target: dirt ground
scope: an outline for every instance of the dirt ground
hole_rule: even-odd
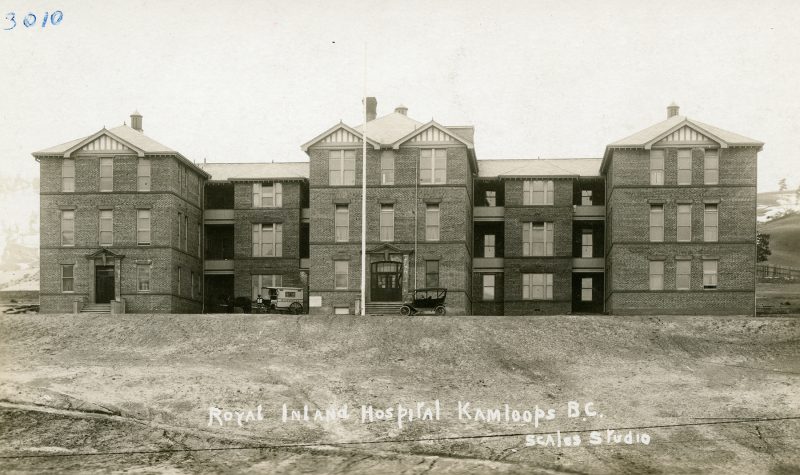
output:
[[[0,469],[4,472],[105,472],[110,470],[180,473],[217,472],[356,473],[799,473],[800,461],[800,318],[555,316],[551,317],[329,317],[250,315],[154,315],[82,316],[0,315]],[[406,421],[400,426],[395,418],[362,422],[362,404],[377,409],[421,406],[432,411],[439,400],[439,419]],[[535,414],[537,405],[544,415],[552,407],[555,418],[534,423],[513,420],[513,410]],[[348,418],[313,421],[315,408],[340,410],[348,405]],[[224,411],[256,412],[261,404],[263,420],[224,421]],[[300,412],[308,404],[312,420],[281,421],[282,404]],[[568,401],[591,402],[594,413],[568,418]],[[639,443],[614,442],[605,429],[640,437]],[[562,440],[561,446],[528,446],[526,434],[539,434],[542,442]],[[220,408],[220,423],[209,426],[209,408]],[[566,438],[580,436],[580,446],[566,446]],[[597,430],[602,443],[591,445],[591,430]],[[469,421],[457,407],[469,401]],[[475,410],[494,415],[500,420],[480,419]],[[506,403],[512,418],[504,420]]]

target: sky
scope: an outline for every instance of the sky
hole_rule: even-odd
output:
[[[478,159],[601,157],[606,145],[666,118],[666,106],[675,100],[684,115],[767,143],[759,156],[759,191],[771,191],[784,176],[792,190],[799,186],[797,125],[800,121],[797,86],[800,75],[800,1],[506,1],[346,1],[331,2],[115,1],[0,1],[0,84],[5,94],[0,109],[0,177],[39,173],[31,152],[122,124],[135,109],[142,113],[144,133],[198,162],[304,161],[300,145],[342,120],[353,127],[361,122],[366,62],[366,94],[377,97],[379,117],[403,103],[411,117],[425,123],[432,118],[445,125],[474,125]],[[41,27],[44,12],[62,11],[62,22]],[[22,22],[28,13],[36,14],[37,24],[26,28]]]

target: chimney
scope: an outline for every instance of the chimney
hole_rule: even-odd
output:
[[[137,111],[134,112],[134,113],[130,115],[131,121],[131,128],[132,128],[140,132],[142,132],[142,115]]]
[[[679,111],[679,106],[673,102],[667,107],[667,118],[670,118],[678,115]]]
[[[408,108],[405,106],[401,104],[395,108],[395,112],[399,113],[403,115],[407,115]]]
[[[367,108],[366,117],[366,121],[373,121],[376,117],[377,103],[376,97],[366,97],[366,110]]]

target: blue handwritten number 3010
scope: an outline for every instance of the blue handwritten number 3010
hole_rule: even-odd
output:
[[[61,23],[63,19],[63,11],[57,10],[51,13],[45,12],[42,20],[41,27],[44,28],[47,24],[49,18],[51,24],[55,26]],[[34,26],[38,20],[34,13],[28,13],[22,20],[23,25],[27,28]],[[6,19],[11,23],[10,27],[3,29],[6,30],[13,30],[17,25],[16,16],[14,12],[10,12],[6,15]]]

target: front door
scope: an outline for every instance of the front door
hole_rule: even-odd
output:
[[[108,303],[115,298],[115,286],[114,265],[110,266],[96,266],[95,270],[96,282],[95,291],[96,299],[96,303]]]
[[[381,301],[398,302],[402,300],[402,264],[398,262],[386,261],[373,263],[371,266],[371,301],[376,302]]]

